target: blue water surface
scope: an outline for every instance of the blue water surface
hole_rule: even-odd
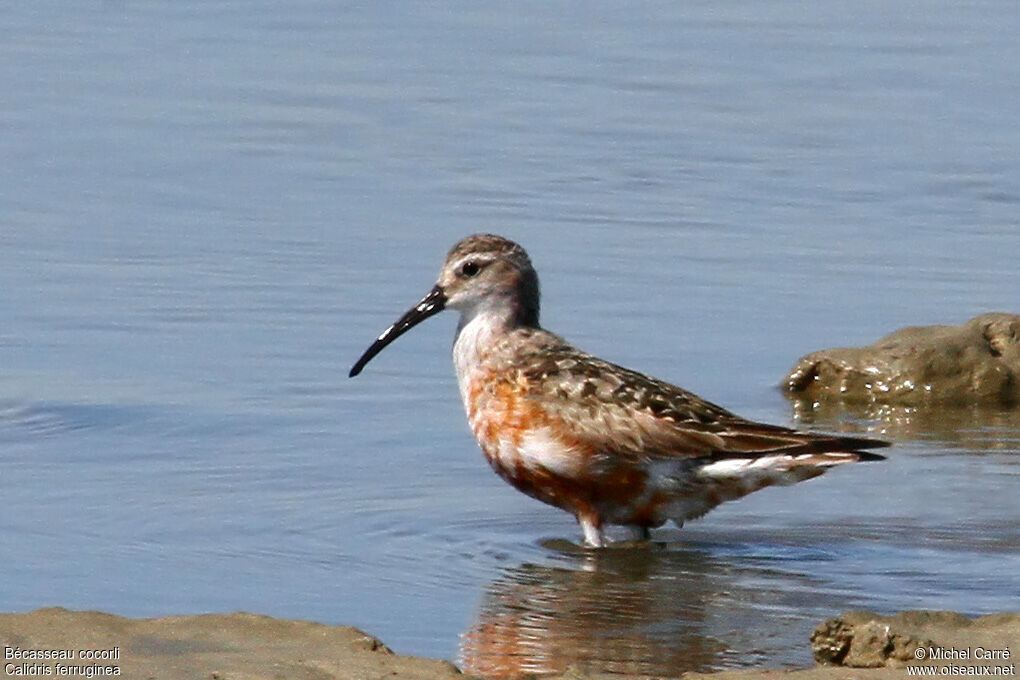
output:
[[[445,657],[486,675],[560,671],[567,666],[664,675],[695,669],[809,664],[807,637],[815,623],[846,608],[937,608],[976,614],[1019,608],[1020,424],[1014,414],[974,414],[917,421],[917,414],[851,421],[852,427],[896,440],[887,463],[846,468],[794,488],[768,489],[659,538],[666,545],[594,555],[575,549],[580,532],[569,516],[519,495],[491,474],[465,426],[448,355],[455,319],[443,314],[400,340],[351,381],[348,367],[379,332],[430,288],[447,247],[467,233],[493,230],[527,247],[543,279],[543,323],[589,351],[683,385],[750,418],[822,429],[845,426],[844,418],[801,418],[773,387],[799,356],[818,348],[868,343],[903,325],[960,322],[985,311],[1020,312],[1020,13],[1001,2],[725,3],[344,3],[321,1],[36,2],[7,6],[0,24],[0,612],[56,605],[141,617],[240,610],[363,627],[400,652]]]

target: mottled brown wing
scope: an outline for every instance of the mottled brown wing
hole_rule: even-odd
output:
[[[882,459],[879,455],[863,453],[859,450],[887,446],[887,442],[872,439],[834,436],[800,432],[782,427],[748,421],[679,387],[596,358],[563,343],[530,356],[519,357],[518,369],[529,385],[529,396],[540,401],[544,410],[557,419],[568,437],[596,451],[634,458],[750,458],[775,454],[804,454],[830,452],[855,452],[863,459]]]

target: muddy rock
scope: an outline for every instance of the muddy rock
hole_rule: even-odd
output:
[[[852,611],[828,620],[819,625],[811,635],[811,647],[814,658],[819,664],[863,668],[899,667],[934,661],[928,658],[932,649],[973,648],[982,644],[989,649],[1007,649],[1017,643],[1020,614],[997,614],[971,619],[955,612],[909,611],[886,617],[867,611]]]
[[[932,640],[896,630],[872,612],[849,612],[840,617],[827,620],[817,627],[810,637],[813,656],[818,663],[829,665],[841,665],[858,668],[873,668],[905,665],[907,661],[914,659],[915,650],[919,647],[927,647],[935,644]]]
[[[149,680],[348,680],[361,679],[452,680],[467,679],[450,662],[397,655],[377,639],[355,628],[281,619],[245,613],[130,619],[105,613],[51,608],[20,614],[0,614],[0,646],[4,646],[6,676],[119,677]],[[711,673],[683,673],[683,680],[902,680],[906,675],[902,667],[918,648],[985,650],[1020,650],[1020,614],[1002,613],[971,619],[956,613],[920,611],[883,617],[870,612],[849,612],[821,624],[812,637],[812,647],[823,663],[812,668],[789,670],[749,669]],[[573,666],[547,680],[651,680],[648,676],[608,673]],[[933,662],[965,669],[967,664],[1015,664],[1015,657],[993,661]],[[536,680],[525,672],[498,676]],[[910,665],[934,663],[915,659]]]
[[[387,678],[391,680],[455,680],[465,678],[450,662],[397,655],[377,639],[357,629],[243,613],[176,616],[151,619],[130,619],[105,613],[49,608],[23,614],[0,614],[0,643],[5,649],[6,674],[10,676],[39,676],[118,677],[160,680],[279,680],[351,680],[367,678]]]
[[[801,358],[780,384],[789,395],[818,401],[837,400],[851,403],[870,402],[908,406],[970,404],[1013,406],[1020,403],[1020,316],[1002,313],[989,313],[974,318],[959,326],[929,326],[904,328],[884,337],[872,345],[856,348],[841,348],[818,351]]]

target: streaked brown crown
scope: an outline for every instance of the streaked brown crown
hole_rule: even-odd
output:
[[[469,254],[489,254],[505,256],[509,260],[517,262],[521,268],[533,268],[529,257],[524,249],[518,244],[504,237],[494,234],[475,234],[463,238],[452,247],[446,258],[448,263]]]
[[[538,327],[540,305],[540,290],[538,276],[527,253],[519,244],[496,234],[476,234],[464,238],[453,246],[447,255],[440,278],[440,283],[452,296],[455,290],[470,286],[476,291],[485,291],[492,294],[498,291],[512,296],[515,309],[515,322],[521,325]],[[486,268],[476,279],[468,280],[461,275],[463,264],[473,260]]]

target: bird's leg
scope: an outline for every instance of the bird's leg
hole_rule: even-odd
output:
[[[635,541],[646,541],[650,540],[650,530],[647,526],[631,525],[627,525],[626,527],[628,534],[628,540]]]
[[[606,542],[603,530],[601,524],[601,518],[594,514],[590,514],[578,513],[577,518],[584,534],[584,542],[587,547],[600,548],[605,547]]]

